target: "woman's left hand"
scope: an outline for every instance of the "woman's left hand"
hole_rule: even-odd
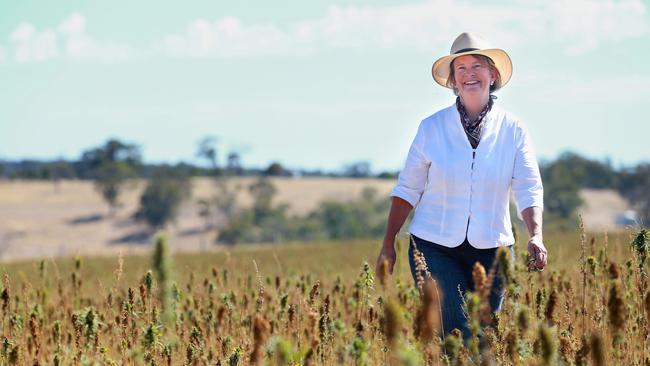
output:
[[[546,267],[547,263],[547,251],[545,247],[541,236],[534,236],[529,239],[528,244],[528,251],[530,256],[530,260],[528,264],[528,271],[542,271]]]

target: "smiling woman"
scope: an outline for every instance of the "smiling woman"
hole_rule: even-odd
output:
[[[452,62],[450,68],[451,70],[445,86],[453,89],[455,95],[459,95],[459,91],[456,87],[456,74],[459,74],[458,80],[464,80],[463,77],[471,76],[470,70],[475,70],[478,76],[482,76],[482,81],[490,80],[490,93],[494,92],[501,88],[501,75],[493,60],[487,56],[481,55],[467,55],[456,58]],[[472,80],[471,79],[462,83],[466,85],[478,84],[480,80]]]
[[[453,43],[450,54],[439,59],[433,64],[432,73],[435,80],[442,86],[453,89],[457,96],[455,104],[440,111],[422,121],[409,151],[405,165],[391,194],[392,200],[384,242],[377,263],[378,272],[387,265],[390,273],[396,258],[394,244],[396,236],[411,210],[416,208],[409,230],[412,244],[409,250],[409,259],[414,280],[422,279],[422,256],[442,295],[442,332],[447,333],[456,328],[462,331],[466,339],[470,336],[467,321],[463,314],[462,306],[466,291],[477,291],[473,278],[477,263],[486,270],[496,268],[496,275],[487,296],[491,311],[496,312],[500,309],[505,293],[500,267],[509,261],[496,261],[498,248],[505,248],[505,256],[514,259],[514,240],[509,211],[509,191],[513,190],[518,213],[523,217],[529,232],[528,250],[531,258],[529,270],[543,270],[547,261],[547,254],[542,237],[543,190],[538,165],[526,130],[522,123],[509,113],[495,106],[493,93],[508,83],[512,73],[511,60],[505,51],[488,46],[486,41],[473,34],[463,33]]]

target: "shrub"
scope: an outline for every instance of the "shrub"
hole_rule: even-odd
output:
[[[179,175],[173,174],[171,170],[163,169],[159,169],[150,180],[140,199],[140,208],[135,217],[145,220],[148,224],[154,228],[158,228],[162,227],[167,223],[174,220],[177,215],[180,205],[185,198],[189,196],[189,184],[187,178]]]

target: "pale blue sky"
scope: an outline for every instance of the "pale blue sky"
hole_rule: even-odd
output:
[[[264,166],[277,159],[289,167],[336,169],[349,162],[368,159],[375,171],[400,169],[420,120],[453,102],[452,92],[436,85],[429,73],[433,60],[447,53],[454,38],[462,31],[478,32],[509,53],[514,63],[513,79],[498,95],[498,103],[520,117],[529,128],[540,159],[549,159],[568,149],[598,159],[608,157],[617,165],[650,160],[650,130],[646,107],[650,101],[650,18],[648,1],[513,1],[491,2],[445,1],[282,1],[194,2],[126,1],[59,1],[53,2],[0,0],[0,159],[78,157],[83,150],[115,137],[141,145],[145,161],[195,161],[196,143],[206,134],[219,136],[222,152],[238,149],[246,166]]]

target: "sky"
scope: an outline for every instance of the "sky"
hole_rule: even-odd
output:
[[[199,0],[183,2],[160,1],[0,0],[0,160],[78,158],[83,151],[113,138],[140,145],[145,162],[197,162],[197,144],[204,136],[217,136],[221,163],[229,151],[239,151],[244,166],[264,167],[276,160],[290,168],[335,170],[356,161],[369,161],[374,172],[401,169],[420,120],[455,102],[452,92],[434,83],[430,73],[432,62],[448,53],[455,36],[466,31],[478,33],[509,54],[513,62],[513,76],[509,84],[497,93],[497,103],[520,118],[531,134],[539,160],[549,160],[568,150],[596,159],[609,159],[617,168],[650,160],[650,119],[646,110],[650,100],[650,4],[647,0],[413,1],[354,0],[228,1]]]

